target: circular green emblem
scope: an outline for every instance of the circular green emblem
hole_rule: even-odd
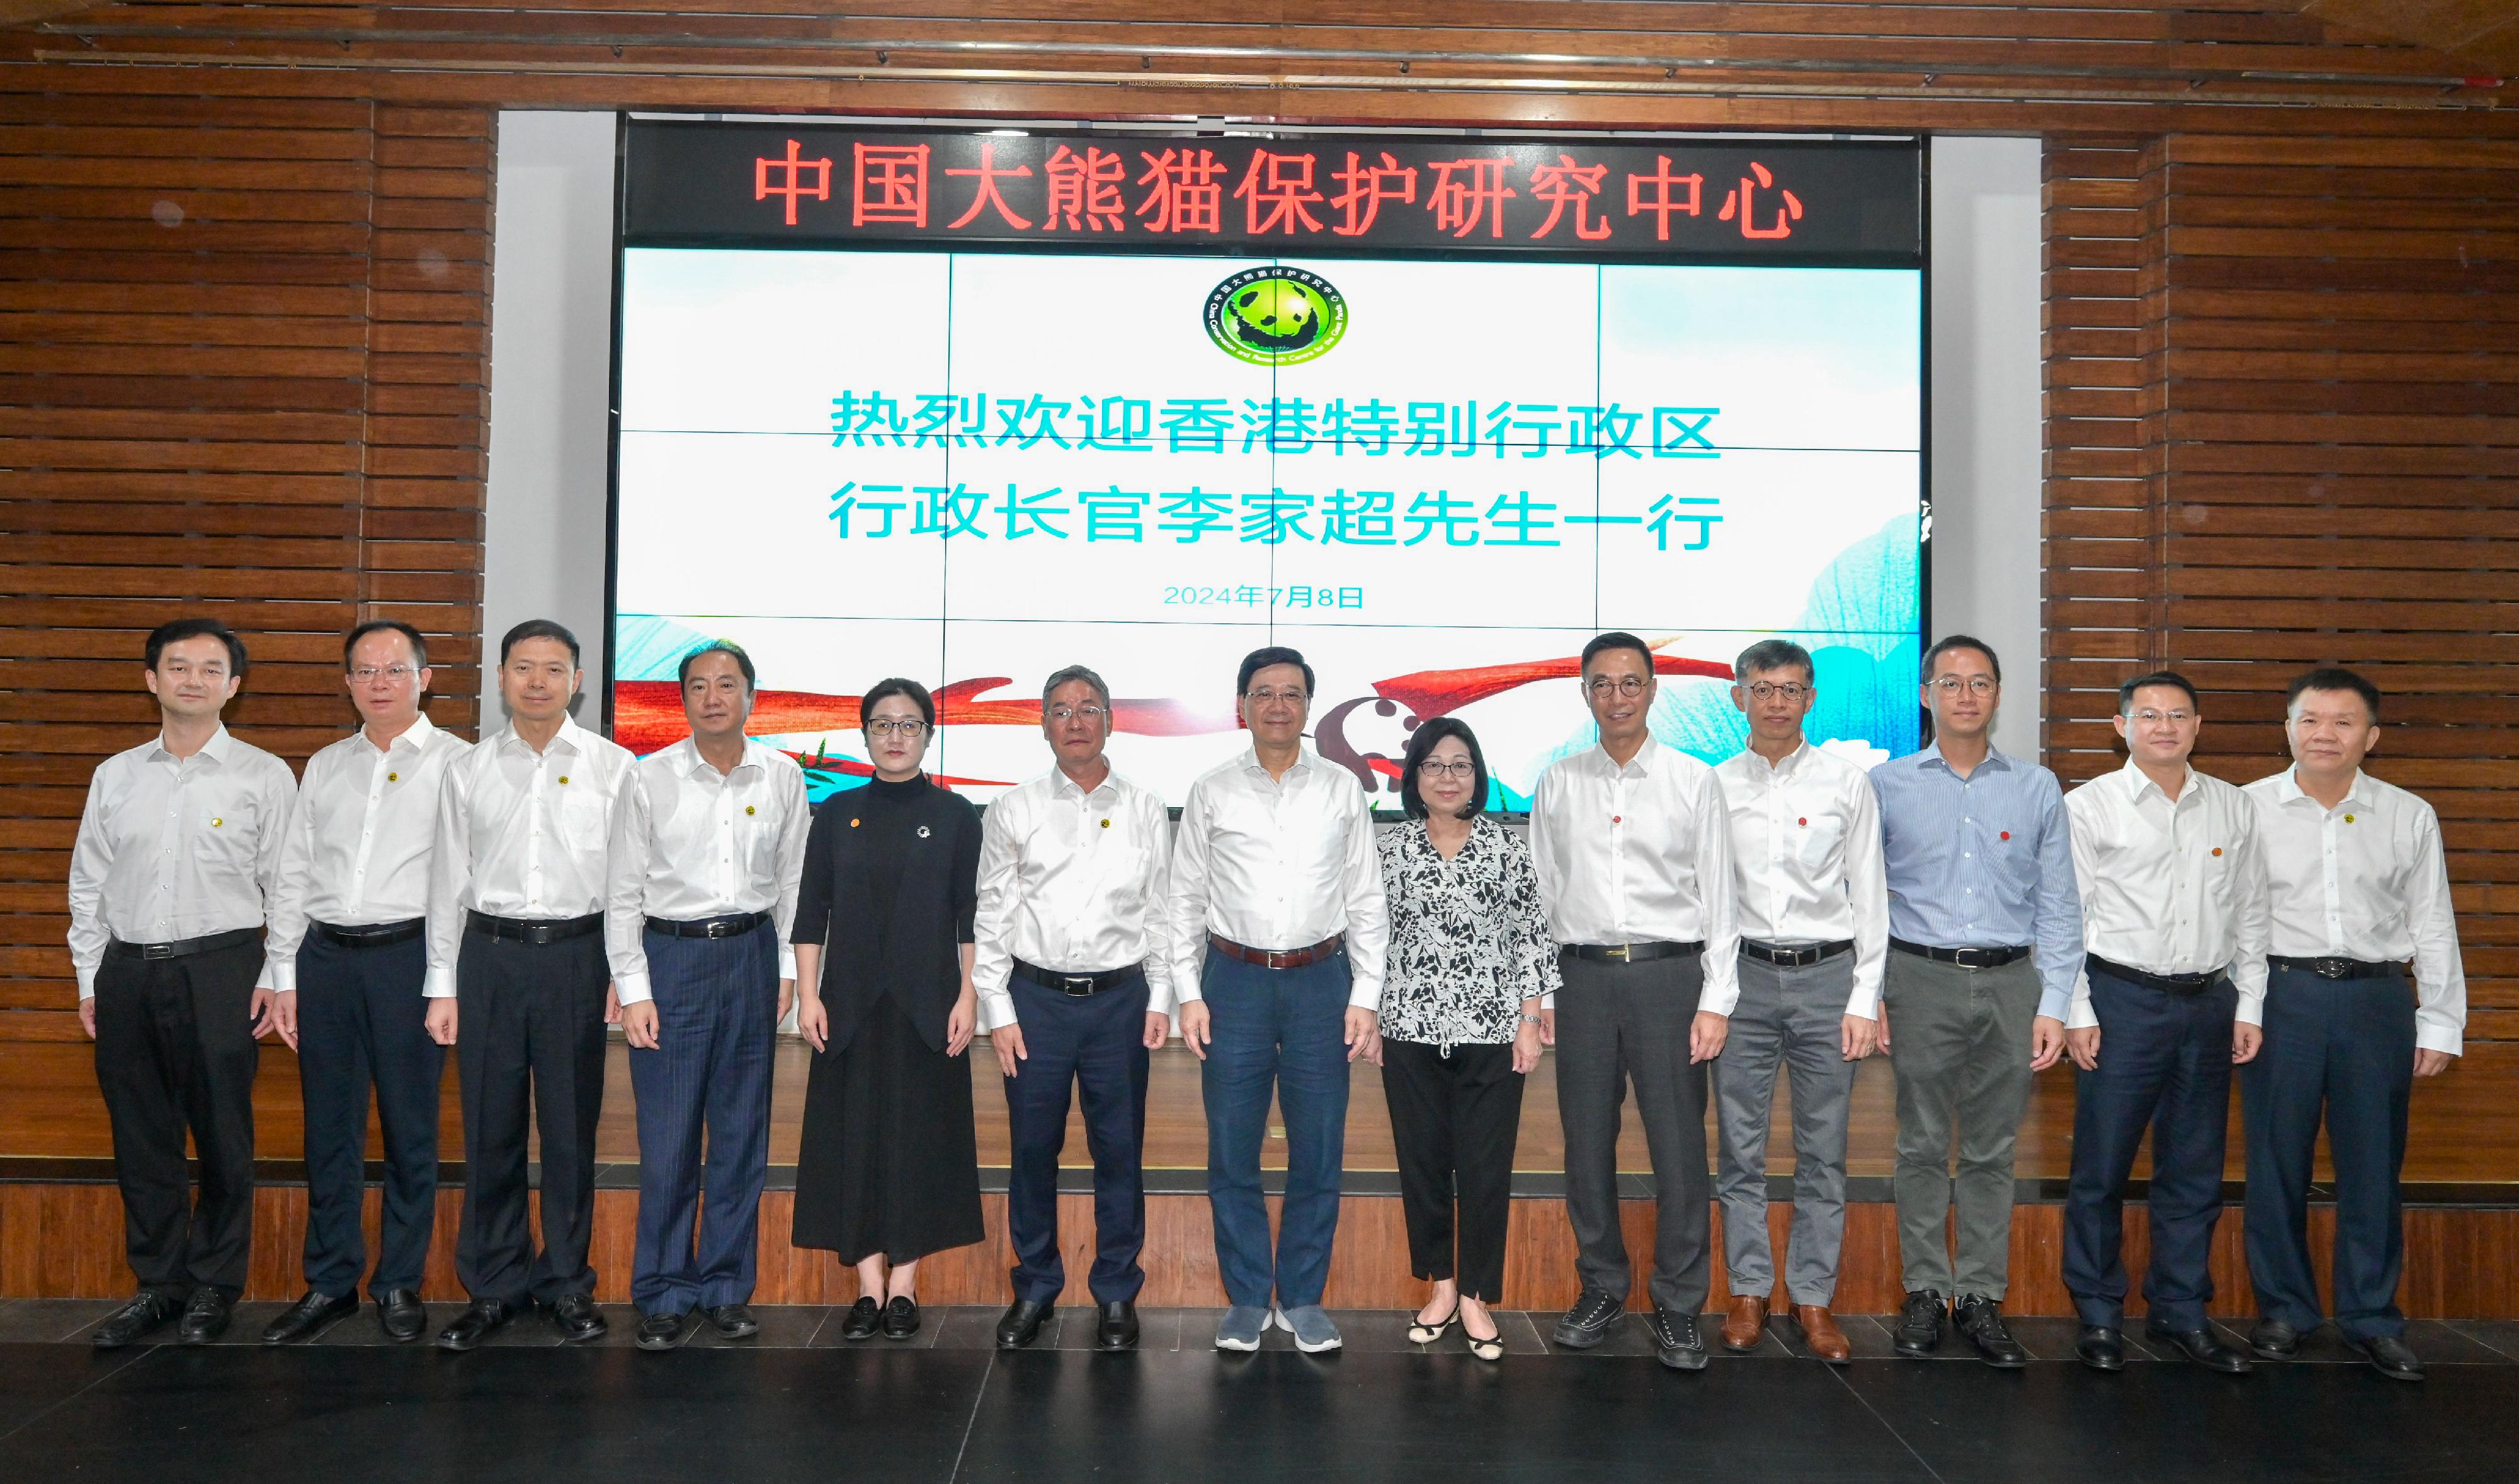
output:
[[[1338,343],[1348,325],[1348,312],[1342,293],[1323,277],[1305,270],[1287,267],[1265,267],[1240,271],[1218,284],[1206,299],[1205,322],[1210,337],[1219,349],[1244,362],[1271,368],[1317,360]]]

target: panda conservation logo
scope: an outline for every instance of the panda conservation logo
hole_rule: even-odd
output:
[[[1348,326],[1348,310],[1342,293],[1321,275],[1298,268],[1274,266],[1242,271],[1225,279],[1211,291],[1204,306],[1208,335],[1220,350],[1246,363],[1269,367],[1303,364],[1324,355],[1340,341]]]

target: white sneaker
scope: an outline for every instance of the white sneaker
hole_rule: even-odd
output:
[[[1298,1349],[1306,1353],[1319,1353],[1341,1349],[1344,1337],[1319,1304],[1296,1306],[1292,1310],[1272,1309],[1271,1318],[1274,1324],[1291,1334]]]

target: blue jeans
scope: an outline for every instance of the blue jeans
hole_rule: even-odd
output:
[[[1219,1272],[1230,1302],[1237,1306],[1266,1306],[1273,1288],[1280,1307],[1318,1304],[1324,1288],[1339,1212],[1345,1122],[1350,1086],[1344,1020],[1352,977],[1344,950],[1304,968],[1271,970],[1210,953],[1201,980],[1213,1034],[1203,1069],[1203,1100],[1209,1131],[1209,1191]],[[1280,1103],[1290,1152],[1274,1261],[1259,1158],[1273,1092]]]

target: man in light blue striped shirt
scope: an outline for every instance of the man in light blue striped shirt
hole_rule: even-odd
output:
[[[2000,664],[1990,646],[1964,634],[1936,643],[1924,656],[1922,697],[1934,718],[1935,743],[1871,772],[1882,828],[1890,921],[1880,1040],[1892,1056],[1899,1130],[1894,1178],[1907,1299],[1893,1338],[1902,1356],[1928,1356],[1941,1342],[1945,1312],[1987,1363],[2015,1369],[2029,1358],[2002,1323],[2013,1192],[2013,1148],[2035,1072],[2055,1064],[2064,1046],[2064,1024],[2083,955],[2083,929],[2060,786],[2047,767],[1994,751],[1989,736],[2000,699]],[[1957,1263],[1943,1235],[1957,1207]]]

